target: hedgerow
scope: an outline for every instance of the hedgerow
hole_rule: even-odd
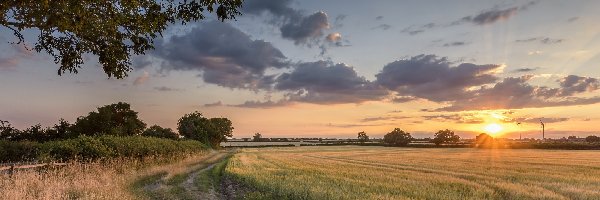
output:
[[[89,161],[114,158],[137,158],[142,159],[149,156],[175,156],[203,151],[208,149],[206,145],[200,142],[193,140],[177,140],[137,136],[127,136],[123,137],[115,136],[99,136],[97,137],[83,136],[72,139],[45,142],[43,143],[23,141],[0,141],[0,162],[39,161],[70,161],[74,160],[81,161]]]

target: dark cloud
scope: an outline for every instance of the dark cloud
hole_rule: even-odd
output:
[[[205,104],[202,106],[207,107],[217,107],[225,105],[220,101],[217,101],[217,102]]]
[[[374,100],[379,100],[388,95],[388,91],[358,75],[353,68],[342,63],[338,64],[334,64],[326,61],[300,63],[291,73],[284,73],[277,77],[275,89],[285,91],[292,91],[286,94],[289,100],[294,101],[326,104],[341,103],[357,103]]]
[[[530,72],[535,71],[541,68],[537,67],[534,67],[536,68],[522,68],[516,69],[511,72],[515,73],[519,73]]]
[[[384,66],[380,73],[376,75],[377,83],[390,90],[395,91],[404,96],[411,96],[436,101],[451,101],[472,93],[466,90],[470,87],[493,83],[498,79],[495,75],[496,71],[501,70],[503,66],[490,64],[486,65],[479,65],[468,63],[463,63],[457,66],[453,66],[446,58],[439,58],[434,55],[419,55],[406,60],[401,60],[390,63]]]
[[[561,90],[560,91],[560,95],[563,96],[568,96],[579,93],[588,92],[594,91],[599,89],[600,85],[600,83],[598,79],[589,77],[582,77],[574,75],[570,75],[568,76],[563,78],[557,81],[560,83]]]
[[[296,45],[301,44],[305,44],[311,40],[315,40],[319,38],[323,35],[323,30],[329,28],[328,17],[324,12],[317,12],[309,16],[305,17],[297,21],[291,21],[281,26],[280,30],[283,38],[289,39],[294,41]]]
[[[379,25],[375,27],[371,28],[374,29],[378,29],[387,30],[391,28],[392,26],[388,24],[383,24]]]
[[[448,43],[443,44],[444,47],[461,46],[463,46],[467,44],[466,42],[456,41],[458,42],[454,42]]]
[[[269,12],[272,16],[271,22],[274,24],[279,25],[282,38],[293,40],[296,45],[302,44],[306,44],[310,45],[321,38],[324,30],[329,28],[328,17],[324,12],[320,11],[307,16],[298,10],[290,7],[292,1],[290,0],[277,1],[267,0],[250,0],[244,3],[243,11],[248,14],[258,15],[262,15]],[[342,17],[338,16],[341,22],[345,16]]]
[[[156,49],[154,55],[165,60],[161,69],[174,70],[193,70],[202,71],[202,77],[205,82],[219,85],[224,87],[235,88],[255,89],[268,88],[274,77],[265,75],[265,71],[270,68],[279,69],[290,67],[287,59],[280,50],[274,47],[271,43],[260,40],[253,40],[246,34],[226,23],[214,21],[203,23],[186,34],[179,36],[173,36],[170,41],[165,41],[156,45]]]
[[[270,108],[286,106],[291,105],[293,102],[283,100],[279,101],[273,101],[270,100],[266,101],[245,101],[244,103],[235,105],[227,105],[233,107],[252,108]]]
[[[383,16],[378,16],[374,19],[379,20],[383,19]]]
[[[485,120],[481,117],[471,114],[451,114],[449,115],[431,115],[423,116],[421,117],[425,120],[434,120],[446,122],[460,123],[467,124],[479,124],[485,122]]]
[[[572,17],[566,20],[569,22],[573,22],[579,19],[579,17]]]
[[[464,98],[454,100],[451,106],[438,109],[438,111],[452,111],[475,110],[510,109],[546,107],[567,106],[592,104],[600,102],[600,97],[591,97],[587,98],[581,97],[574,97],[573,95],[588,91],[594,91],[598,89],[598,80],[585,77],[566,77],[558,81],[562,85],[558,88],[551,88],[543,86],[533,86],[527,83],[533,76],[523,76],[521,77],[509,77],[491,87],[482,87]]]
[[[457,25],[463,22],[470,22],[477,25],[485,25],[495,23],[495,22],[507,20],[517,14],[518,11],[522,11],[527,9],[531,6],[535,5],[538,1],[531,1],[524,5],[520,6],[510,7],[512,8],[501,9],[496,7],[488,10],[483,11],[476,15],[468,16],[464,17],[460,20],[452,23],[451,25]]]
[[[543,44],[556,44],[560,43],[564,41],[563,39],[554,39],[546,37],[534,37],[530,38],[522,39],[515,40],[515,42],[522,43],[535,42],[539,42]]]
[[[163,86],[159,86],[161,87],[154,87],[153,89],[158,91],[165,92],[180,91],[182,90],[180,89],[179,89]]]
[[[397,96],[393,98],[392,97],[392,102],[397,103],[402,103],[418,100],[418,98],[411,96]]]

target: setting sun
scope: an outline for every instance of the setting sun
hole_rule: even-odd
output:
[[[503,127],[501,125],[494,123],[492,124],[490,124],[484,127],[484,130],[488,133],[494,135],[503,130]]]

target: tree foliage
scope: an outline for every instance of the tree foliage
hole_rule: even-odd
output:
[[[600,143],[600,137],[593,135],[589,136],[586,137],[586,142],[593,143]]]
[[[413,138],[410,133],[404,131],[398,128],[395,128],[394,130],[390,132],[385,135],[383,140],[385,144],[393,146],[405,146],[409,144]]]
[[[437,145],[439,145],[443,143],[455,143],[460,141],[460,137],[454,133],[454,132],[447,129],[445,130],[439,130],[439,131],[435,133],[434,137],[431,141]]]
[[[491,136],[485,133],[481,133],[480,135],[476,136],[476,144],[485,145],[493,143],[494,138]]]
[[[146,127],[146,124],[138,118],[138,113],[132,110],[130,104],[122,102],[108,105],[98,108],[96,112],[92,111],[87,116],[78,118],[72,128],[73,132],[79,135],[88,135],[90,136],[107,134],[105,135],[127,136],[140,135]]]
[[[176,133],[170,128],[164,128],[155,124],[147,129],[142,133],[142,136],[153,137],[161,138],[174,139],[178,139],[179,137],[180,136]]]
[[[181,135],[187,138],[197,140],[205,144],[209,145],[213,148],[219,148],[220,142],[226,141],[226,137],[231,137],[233,129],[232,123],[229,119],[225,118],[211,118],[211,119],[204,117],[201,113],[196,111],[192,113],[186,114],[178,120],[178,130]]]
[[[3,0],[0,4],[0,26],[10,29],[17,38],[19,43],[23,43],[25,39],[23,31],[29,29],[37,29],[38,36],[33,49],[38,52],[44,51],[54,57],[54,62],[60,65],[58,72],[59,76],[66,72],[77,73],[84,61],[83,55],[88,53],[98,56],[98,60],[108,77],[124,78],[131,69],[131,54],[139,55],[150,49],[154,49],[153,40],[162,34],[169,24],[179,22],[184,23],[205,19],[205,12],[215,12],[219,20],[233,19],[240,14],[239,10],[243,0],[95,0],[55,0],[47,1],[25,0]]]
[[[262,140],[262,136],[260,132],[259,134],[257,131],[253,137],[253,141],[256,142],[260,142]]]
[[[3,139],[13,141],[21,141],[25,140],[30,141],[43,142],[73,138],[77,136],[70,130],[72,125],[68,122],[63,119],[60,119],[58,124],[52,125],[54,126],[44,128],[39,124],[34,125],[22,131],[15,128],[11,126],[9,122],[5,121],[0,121],[0,139]]]
[[[362,131],[358,133],[357,137],[358,141],[362,143],[370,141],[369,140],[369,136],[363,131]]]

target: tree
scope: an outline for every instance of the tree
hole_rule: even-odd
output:
[[[232,19],[241,14],[238,10],[241,6],[243,0],[193,0],[189,1],[171,0],[107,0],[103,1],[91,0],[68,1],[64,0],[38,1],[4,0],[0,4],[0,26],[10,29],[18,40],[18,45],[26,40],[22,31],[29,29],[37,29],[39,34],[33,48],[37,52],[44,51],[54,57],[55,63],[60,64],[58,71],[59,76],[67,71],[75,74],[84,62],[82,55],[88,53],[98,56],[98,60],[108,77],[124,78],[131,69],[131,54],[139,55],[150,49],[154,48],[153,42],[156,37],[161,36],[168,25],[178,22],[185,24],[189,22],[205,19],[203,11],[214,12],[221,21]]]
[[[447,129],[445,130],[440,130],[436,133],[435,134],[433,140],[432,138],[432,142],[436,144],[436,145],[440,145],[442,143],[455,143],[460,141],[460,137],[454,133],[454,132]]]
[[[219,148],[221,142],[226,141],[226,137],[231,137],[233,129],[231,121],[226,118],[213,118],[209,119],[205,117],[199,112],[195,111],[195,112],[189,114],[185,114],[178,122],[178,130],[181,135],[187,138],[197,140],[213,148]]]
[[[253,137],[253,141],[256,142],[260,142],[262,138],[262,135],[261,134],[257,132]]]
[[[393,146],[404,146],[408,145],[413,138],[410,134],[410,133],[405,132],[398,128],[396,128],[391,132],[390,132],[385,135],[383,140],[385,144]]]
[[[110,135],[125,136],[140,135],[146,127],[146,124],[138,118],[137,112],[133,111],[128,103],[119,102],[117,103],[108,105],[98,108],[96,112],[92,111],[87,116],[78,118],[72,128],[72,131],[77,134],[84,135],[88,135],[92,136],[105,134]]]
[[[480,135],[476,136],[475,142],[478,144],[484,145],[493,143],[494,138],[489,135],[485,133],[481,133]]]
[[[593,143],[595,143],[600,142],[600,137],[593,135],[589,136],[586,137],[586,142]]]
[[[233,135],[233,129],[232,123],[229,119],[225,118],[211,118],[210,121],[211,122],[214,129],[211,136],[210,137],[210,142],[213,147],[218,146],[220,146],[221,141],[222,142],[227,141],[227,137],[232,137]]]
[[[161,138],[174,139],[178,139],[179,137],[180,136],[176,133],[170,128],[164,128],[157,125],[153,125],[147,129],[142,133],[142,136],[153,137]]]
[[[367,142],[369,141],[369,137],[364,131],[360,131],[362,132],[359,132],[357,137],[359,141],[360,142],[362,143]]]

